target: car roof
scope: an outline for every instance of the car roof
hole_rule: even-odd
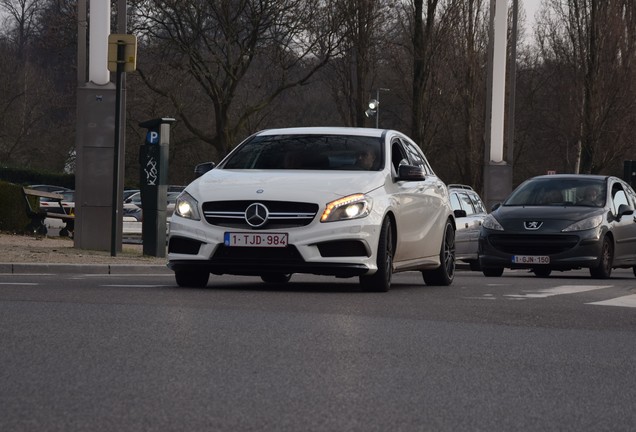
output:
[[[450,189],[460,189],[465,190],[474,191],[474,190],[471,186],[460,184],[449,184],[447,187]]]
[[[311,135],[316,134],[343,135],[360,136],[381,137],[388,131],[384,129],[370,128],[342,127],[298,127],[294,128],[289,128],[269,129],[261,131],[255,134],[255,136],[295,135]]]
[[[556,179],[554,180],[563,179],[588,179],[605,180],[613,176],[602,175],[588,174],[551,174],[547,175],[542,175],[533,177],[530,179]]]

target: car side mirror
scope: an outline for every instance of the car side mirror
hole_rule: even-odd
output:
[[[195,177],[197,178],[201,176],[207,172],[213,169],[215,166],[214,162],[207,162],[196,165],[194,171]]]
[[[421,167],[410,165],[399,165],[398,170],[398,180],[411,181],[420,181],[425,180],[426,174],[423,168]]]
[[[494,204],[491,208],[491,212],[497,210],[500,206],[501,208],[501,203],[498,203]]]
[[[457,209],[458,210],[454,210],[454,214],[455,218],[460,218],[468,216],[465,210]]]
[[[617,215],[618,219],[625,215],[630,215],[634,213],[634,210],[629,207],[629,206],[625,204],[621,204],[618,209],[618,213]]]

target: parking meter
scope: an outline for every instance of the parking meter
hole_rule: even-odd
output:
[[[148,129],[144,144],[140,146],[140,191],[143,214],[142,223],[142,232],[143,254],[158,257],[166,257],[166,237],[167,226],[166,221],[167,185],[170,125],[176,120],[172,118],[157,118],[139,123],[139,126]]]

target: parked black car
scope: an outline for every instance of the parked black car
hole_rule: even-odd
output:
[[[502,205],[497,208],[484,219],[479,241],[481,268],[485,276],[500,276],[506,268],[530,268],[537,276],[548,277],[554,269],[561,271],[588,267],[592,278],[609,278],[613,268],[633,268],[636,276],[636,219],[634,215],[636,200],[636,193],[627,183],[616,177],[595,175],[564,175],[539,176],[528,180],[515,189]]]

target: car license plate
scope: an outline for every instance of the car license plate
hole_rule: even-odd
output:
[[[288,233],[257,233],[235,232],[226,232],[224,235],[224,242],[225,246],[236,247],[286,247],[288,244]]]
[[[550,256],[535,256],[519,255],[512,257],[512,262],[520,264],[550,264]]]

